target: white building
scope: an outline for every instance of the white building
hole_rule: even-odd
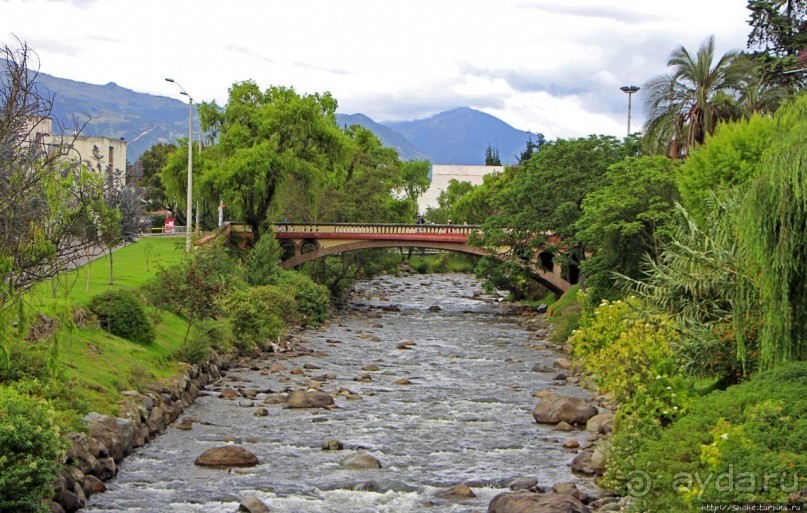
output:
[[[504,166],[464,165],[432,165],[430,177],[431,184],[427,191],[419,198],[418,203],[419,212],[424,213],[428,207],[434,208],[438,208],[438,198],[441,192],[447,189],[449,182],[453,179],[462,182],[462,181],[469,182],[473,185],[482,185],[484,176],[491,173],[499,173],[504,170]]]
[[[30,143],[42,147],[42,151],[61,151],[64,155],[64,160],[75,162],[80,161],[88,168],[94,170],[100,170],[107,176],[111,176],[115,188],[120,189],[125,186],[126,172],[126,150],[127,146],[125,140],[99,136],[74,136],[53,134],[53,124],[51,118],[33,118],[28,121]]]

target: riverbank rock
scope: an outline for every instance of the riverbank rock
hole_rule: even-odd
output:
[[[220,391],[219,396],[220,397],[224,399],[233,399],[239,396],[238,392],[235,390],[231,388],[225,388]]]
[[[576,456],[572,461],[570,465],[573,471],[589,475],[603,475],[606,468],[606,462],[604,454],[598,449],[586,449]]]
[[[567,358],[561,357],[555,359],[553,363],[553,367],[561,369],[572,369],[574,365],[572,361]]]
[[[352,469],[377,469],[381,468],[381,464],[379,460],[370,454],[364,453],[356,453],[342,459],[339,463],[340,466]]]
[[[516,493],[504,492],[494,497],[489,504],[487,513],[590,513],[590,509],[578,499],[572,496],[559,494]]]
[[[269,513],[270,509],[258,498],[255,496],[251,496],[246,498],[240,502],[238,512],[256,513]]]
[[[580,443],[576,440],[574,439],[568,439],[563,442],[563,447],[567,449],[576,449],[580,447]]]
[[[598,412],[597,408],[581,398],[550,393],[541,399],[533,411],[533,416],[538,423],[543,423],[556,424],[560,422],[566,422],[570,424],[585,424],[591,417],[595,416]]]
[[[457,484],[447,489],[441,490],[436,493],[435,496],[442,499],[451,500],[463,500],[477,497],[476,495],[471,489],[471,488],[464,484]]]
[[[320,391],[310,390],[306,391],[300,390],[296,390],[288,394],[285,400],[285,408],[327,408],[335,405],[333,398],[328,394]]]
[[[250,451],[242,447],[234,445],[229,445],[210,449],[204,452],[195,460],[194,464],[198,466],[216,467],[220,468],[231,467],[251,467],[259,464],[257,456]]]
[[[115,463],[120,463],[126,455],[130,453],[133,447],[134,429],[132,423],[122,419],[94,413],[90,413],[84,419],[87,424],[89,437],[103,445],[106,450],[108,455],[114,459]]]
[[[614,415],[609,409],[604,412],[596,415],[588,420],[586,424],[586,431],[595,433],[606,434],[610,433],[613,429]]]
[[[530,490],[534,488],[539,484],[537,478],[524,476],[517,478],[509,483],[508,486],[509,489],[515,491],[526,490]]]

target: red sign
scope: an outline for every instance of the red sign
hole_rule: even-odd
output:
[[[171,217],[166,217],[164,223],[164,233],[173,233],[174,231],[175,223],[175,219]]]

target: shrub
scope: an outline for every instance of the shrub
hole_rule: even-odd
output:
[[[154,280],[146,286],[152,304],[168,309],[185,318],[188,322],[185,337],[186,341],[194,322],[203,319],[213,318],[219,315],[219,302],[233,289],[243,285],[235,262],[221,245],[213,245],[195,253],[190,257],[175,265],[166,269],[161,269]]]
[[[249,251],[245,259],[246,277],[247,282],[252,285],[267,285],[273,283],[277,276],[281,271],[279,264],[282,254],[282,250],[277,240],[274,236],[269,235],[261,238]]]
[[[758,374],[751,380],[723,391],[713,392],[692,406],[688,414],[664,431],[658,440],[647,442],[635,459],[632,472],[645,472],[653,478],[652,494],[638,494],[635,509],[639,511],[701,511],[701,504],[716,502],[738,504],[753,502],[788,503],[791,495],[807,487],[807,363],[799,362]]]
[[[213,352],[211,345],[211,341],[208,333],[197,331],[189,337],[172,356],[176,360],[193,364],[201,363],[207,361]]]
[[[638,318],[638,313],[628,301],[619,301],[611,302],[604,299],[597,308],[581,316],[578,329],[574,332],[570,338],[574,355],[583,358],[594,356],[600,351],[617,341],[626,328],[624,321]]]
[[[279,275],[277,285],[293,292],[299,317],[299,322],[303,325],[319,326],[326,321],[330,311],[330,293],[326,286],[317,284],[307,276],[293,271],[286,271]]]
[[[155,336],[155,331],[145,312],[143,304],[130,292],[122,290],[109,290],[91,299],[89,307],[98,316],[101,327],[113,334],[131,341],[147,344],[153,343]]]
[[[296,301],[291,290],[286,290],[274,285],[253,287],[233,294],[224,300],[224,306],[231,320],[234,342],[239,347],[243,349],[250,349],[256,346],[266,348],[269,340],[276,339],[282,334],[286,327],[298,321]]]
[[[579,328],[570,338],[575,354],[584,358],[584,368],[597,376],[598,387],[603,391],[611,393],[620,405],[616,421],[615,432],[606,446],[609,464],[602,484],[616,493],[626,493],[636,456],[646,443],[660,436],[662,428],[669,425],[686,412],[693,395],[690,380],[682,375],[675,360],[672,347],[678,337],[674,321],[666,315],[642,313],[639,303],[634,299],[624,301],[604,301],[590,314],[583,317]]]
[[[0,470],[0,513],[44,512],[41,501],[61,467],[60,456],[66,448],[66,443],[61,434],[53,412],[46,401],[27,396],[7,387],[0,387]]]
[[[48,358],[46,345],[33,343],[14,337],[7,337],[5,344],[6,358],[0,358],[0,383],[15,381],[28,378],[46,378],[48,374],[47,364]]]
[[[232,341],[232,332],[229,322],[225,319],[205,319],[198,322],[195,327],[195,331],[208,339],[211,347],[217,350],[222,350],[229,347]]]

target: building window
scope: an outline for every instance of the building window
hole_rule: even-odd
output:
[[[109,165],[113,165],[114,163],[114,148],[113,146],[109,146],[108,159],[108,163]]]

